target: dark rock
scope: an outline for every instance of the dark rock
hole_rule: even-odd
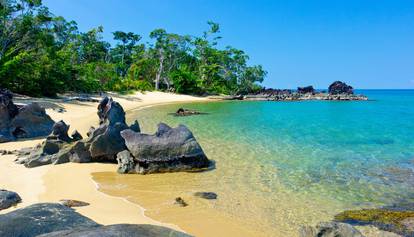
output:
[[[323,223],[319,223],[316,227],[302,227],[299,232],[299,236],[302,237],[363,237],[363,235],[356,229],[352,226],[348,224],[335,222],[321,222]]]
[[[6,209],[12,206],[16,205],[21,202],[21,198],[20,197],[17,193],[10,191],[0,189],[0,210]],[[0,232],[1,234],[1,229]]]
[[[64,199],[62,200],[60,200],[60,204],[61,204],[68,207],[81,207],[90,205],[89,203],[81,201],[76,200]]]
[[[399,234],[405,236],[414,236],[414,229],[412,225],[411,225],[414,218],[414,211],[405,211],[391,210],[384,208],[374,209],[352,210],[345,211],[335,216],[335,221],[337,221],[351,224],[364,225],[372,225],[382,230],[391,232]]]
[[[307,86],[305,87],[298,87],[297,90],[298,93],[303,94],[311,93],[311,94],[315,93],[315,91],[313,87],[314,86]]]
[[[176,116],[187,116],[196,115],[205,114],[198,111],[192,110],[181,108],[180,108],[173,114]]]
[[[182,207],[185,207],[189,205],[180,197],[178,197],[175,199],[175,203],[173,203]]]
[[[210,163],[200,146],[189,129],[183,125],[181,125],[176,128],[172,128],[165,124],[162,123],[158,125],[158,131],[153,135],[143,134],[137,133],[129,129],[122,131],[121,135],[125,140],[125,144],[133,156],[136,163],[136,166],[133,172],[136,172],[141,174],[163,172],[189,171],[190,170],[201,169],[209,167]]]
[[[123,174],[132,172],[135,168],[135,162],[131,154],[128,150],[125,150],[117,154],[118,169],[117,172]]]
[[[43,150],[42,154],[48,155],[52,155],[58,153],[60,149],[60,146],[58,142],[49,140],[47,140],[43,142],[42,152]]]
[[[62,119],[54,124],[52,130],[52,134],[48,136],[48,139],[52,140],[57,140],[69,143],[73,141],[68,135],[68,133],[70,126],[66,124]]]
[[[119,103],[114,101],[111,97],[104,97],[100,102],[98,106],[98,116],[101,124],[105,123],[110,125],[114,125],[116,123],[121,123],[125,124],[125,113],[122,107]]]
[[[38,236],[39,237],[59,237],[63,236],[68,237],[190,237],[190,235],[167,228],[159,226],[147,225],[117,224],[119,225],[112,225],[99,227],[89,228],[78,228],[70,230],[54,232]]]
[[[329,94],[333,95],[342,94],[353,94],[353,87],[350,86],[343,82],[339,81],[336,81],[330,85],[328,89],[329,93]]]
[[[70,148],[68,152],[62,152],[69,154],[69,159],[71,162],[78,163],[86,163],[91,162],[91,155],[89,149],[89,144],[82,141],[79,141],[75,143],[75,145]]]
[[[26,105],[21,108],[18,113],[13,119],[10,124],[10,130],[14,137],[19,138],[31,138],[36,137],[45,136],[51,133],[54,122],[46,113],[44,108],[40,107],[37,103],[33,103]]]
[[[71,135],[71,136],[74,141],[78,141],[83,139],[82,135],[76,130],[74,130]]]
[[[75,228],[86,228],[97,227],[100,225],[89,219],[79,214],[72,209],[60,204],[45,203],[41,204],[37,204],[13,211],[6,214],[0,215],[0,236],[21,237],[32,237],[56,231],[69,230]]]
[[[213,192],[196,192],[194,195],[194,196],[209,200],[212,200],[217,199],[217,194]]]
[[[141,131],[140,126],[137,120],[133,121],[135,122],[130,126],[130,129],[134,131],[135,132],[140,133]]]
[[[117,123],[108,125],[104,124],[101,127],[94,131],[90,140],[91,147],[90,148],[91,156],[93,161],[111,161],[115,162],[117,153],[126,149],[124,140],[119,133],[124,130],[130,128],[126,124],[118,122]]]

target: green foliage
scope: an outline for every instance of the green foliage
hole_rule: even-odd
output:
[[[259,66],[251,66],[247,65],[248,57],[243,51],[229,47],[217,47],[221,38],[219,24],[209,21],[207,30],[199,37],[170,33],[163,29],[157,29],[150,33],[151,42],[146,44],[139,43],[142,37],[132,32],[114,31],[113,36],[117,44],[113,47],[102,38],[103,27],[99,26],[86,32],[79,32],[75,21],[67,21],[62,17],[56,17],[43,6],[41,0],[1,0],[0,5],[0,87],[8,88],[18,93],[36,96],[54,96],[58,93],[69,91],[92,92],[103,91],[160,90],[172,90],[178,93],[193,94],[246,94],[261,88],[258,83],[262,82],[267,73]]]

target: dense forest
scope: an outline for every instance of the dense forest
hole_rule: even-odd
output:
[[[261,88],[259,84],[267,74],[260,65],[248,66],[248,56],[243,51],[229,46],[220,48],[220,28],[218,23],[208,22],[208,29],[199,36],[182,35],[170,33],[163,29],[156,29],[149,34],[151,42],[142,44],[142,36],[136,33],[119,31],[113,32],[114,46],[104,40],[102,34],[104,29],[100,26],[85,32],[79,32],[76,22],[67,20],[62,17],[53,15],[40,0],[0,0],[0,87],[10,89],[17,93],[35,96],[51,96],[68,91],[83,92],[116,91],[125,92],[135,90],[162,90],[190,94],[244,94]]]

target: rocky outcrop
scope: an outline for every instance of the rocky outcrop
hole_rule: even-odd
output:
[[[310,93],[311,94],[315,93],[315,91],[313,87],[314,86],[308,86],[304,87],[299,87],[297,88],[297,92],[300,94],[306,94]]]
[[[86,237],[117,237],[121,236],[128,237],[190,237],[190,235],[167,228],[159,226],[149,225],[118,224],[116,225],[112,225],[99,227],[89,228],[78,228],[70,230],[63,231],[59,231],[41,235],[37,237]]]
[[[0,143],[5,142],[12,141],[19,138],[29,138],[45,136],[51,133],[54,122],[46,113],[44,108],[40,107],[37,103],[33,103],[19,107],[12,102],[13,94],[9,91],[4,89],[0,89]]]
[[[348,224],[335,222],[321,222],[315,227],[306,226],[308,227],[302,227],[299,232],[299,236],[302,237],[363,237],[363,235],[356,229],[352,226]]]
[[[375,209],[351,210],[345,211],[335,216],[335,221],[359,225],[372,225],[377,227],[378,229],[395,233],[404,236],[414,236],[414,211],[406,206],[399,207],[393,206],[395,207],[387,207]]]
[[[124,161],[120,163],[120,170],[126,173],[137,173],[142,174],[162,172],[167,172],[184,171],[207,168],[210,163],[202,149],[189,129],[183,125],[180,125],[176,128],[172,128],[163,123],[159,123],[157,132],[153,135],[137,133],[129,129],[122,131],[121,135],[125,140],[126,145],[133,158],[134,165],[134,169],[125,170],[126,167],[131,167],[131,160],[126,154],[122,154],[122,159],[117,159]]]
[[[353,87],[346,84],[346,83],[339,81],[335,81],[330,85],[328,89],[329,93],[329,94],[333,95],[344,94],[353,94]]]
[[[195,110],[191,110],[182,108],[180,108],[173,114],[176,116],[188,116],[197,115],[206,114]]]
[[[123,224],[103,226],[84,216],[78,213],[73,209],[60,204],[48,203],[41,203],[22,208],[0,216],[0,236],[21,237],[62,237],[60,236],[75,237],[87,236],[90,237],[107,237],[130,236],[157,237],[189,237],[189,235],[170,229],[164,227],[149,225],[137,225]]]
[[[88,137],[84,139],[78,132],[74,131],[71,138],[68,134],[69,126],[64,121],[60,121],[54,124],[52,132],[40,146],[27,150],[21,151],[17,162],[23,164],[29,168],[50,164],[60,164],[70,162],[82,163],[91,162],[116,162],[116,157],[118,153],[126,149],[125,142],[119,133],[127,128],[139,132],[140,128],[136,120],[130,128],[125,122],[125,113],[121,105],[110,98],[106,97],[98,104],[98,116],[100,125],[97,129],[91,127]]]
[[[32,237],[56,231],[69,230],[75,228],[87,228],[101,226],[88,218],[81,215],[70,208],[60,204],[46,203],[42,204],[37,204],[13,211],[6,214],[0,215],[0,236],[27,237]]]
[[[15,205],[16,205],[21,202],[21,198],[20,197],[17,193],[10,191],[0,189],[0,210],[6,209]]]

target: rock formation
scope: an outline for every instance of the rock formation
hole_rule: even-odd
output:
[[[0,210],[6,209],[17,204],[21,202],[21,198],[20,197],[17,193],[10,191],[0,189]]]
[[[42,203],[29,206],[6,214],[0,215],[0,236],[25,237],[56,237],[60,236],[73,237],[79,237],[83,236],[96,237],[132,236],[159,237],[190,237],[190,236],[180,232],[160,226],[146,225],[139,225],[123,224],[103,226],[84,216],[78,213],[73,209],[60,204],[48,203]]]
[[[299,236],[302,237],[363,237],[363,235],[356,229],[352,226],[348,224],[335,222],[321,222],[315,227],[306,226],[308,227],[302,227],[299,232]]]
[[[19,138],[30,138],[44,136],[48,135],[51,132],[54,122],[46,113],[44,108],[40,107],[37,103],[33,103],[19,107],[12,102],[13,94],[8,90],[0,89],[0,143],[5,142],[12,141]]]
[[[118,173],[137,173],[142,174],[158,172],[165,172],[182,171],[207,168],[210,163],[200,146],[189,129],[182,125],[176,128],[171,128],[165,124],[160,124],[157,133],[153,135],[142,134],[137,120],[129,127],[125,122],[125,113],[121,105],[110,98],[106,97],[98,104],[98,115],[100,124],[98,128],[91,128],[86,139],[78,140],[82,138],[79,133],[74,132],[70,138],[68,135],[69,126],[63,121],[59,121],[53,125],[52,133],[48,136],[44,142],[38,146],[30,149],[23,149],[18,152],[19,159],[15,162],[23,164],[29,168],[50,164],[60,164],[70,162],[82,163],[91,162],[118,162]]]
[[[129,129],[122,131],[121,136],[125,139],[125,143],[131,155],[124,151],[118,158],[119,165],[121,173],[137,173],[142,174],[164,172],[169,172],[182,171],[207,168],[210,163],[202,149],[189,129],[182,124],[176,128],[172,128],[163,123],[159,123],[157,132],[153,135],[137,133]]]
[[[297,88],[297,92],[300,94],[306,94],[308,93],[313,94],[315,91],[313,87],[314,86],[307,86],[305,87],[299,87]]]
[[[333,95],[344,94],[349,94],[347,95],[353,94],[353,87],[346,84],[346,83],[339,81],[335,81],[330,85],[328,89],[329,93],[329,94]]]
[[[198,115],[205,114],[198,111],[192,110],[181,108],[180,108],[173,114],[176,116],[185,116]]]

